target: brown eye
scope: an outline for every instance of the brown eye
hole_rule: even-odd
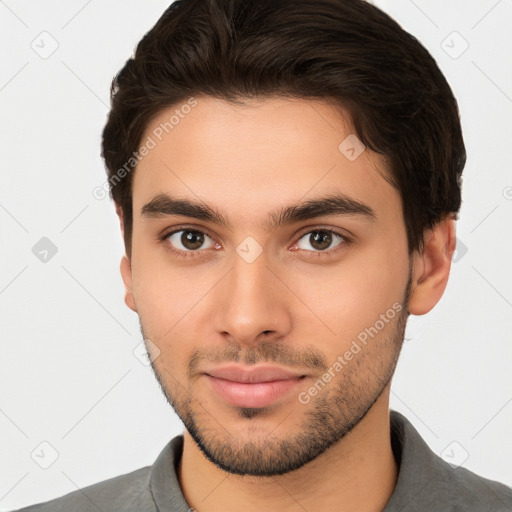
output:
[[[183,230],[176,231],[167,236],[166,238],[175,250],[190,251],[196,251],[202,248],[204,249],[211,247],[214,243],[212,239],[207,235],[199,231],[187,229],[181,229]],[[212,243],[206,247],[202,247],[207,239]]]
[[[326,230],[316,230],[305,234],[298,242],[299,249],[310,250],[309,246],[313,248],[314,252],[325,252],[326,250],[339,245],[344,242],[344,238],[340,235],[332,231]],[[339,242],[333,246],[330,245],[338,238]],[[306,243],[302,241],[306,239]]]

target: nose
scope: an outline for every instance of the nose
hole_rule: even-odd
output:
[[[277,272],[270,267],[264,251],[257,259],[249,263],[235,254],[233,265],[230,271],[216,288],[214,323],[215,330],[230,341],[243,345],[254,345],[270,334],[274,338],[280,338],[287,335],[291,328],[292,322],[289,306],[291,302],[290,293],[284,283],[276,276]]]

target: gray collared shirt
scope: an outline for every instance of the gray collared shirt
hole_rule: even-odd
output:
[[[391,436],[393,452],[400,467],[397,484],[383,512],[459,512],[512,512],[512,489],[498,482],[483,478],[462,467],[454,468],[433,452],[408,420],[398,412],[391,410]],[[184,499],[178,480],[176,470],[183,449],[183,435],[177,435],[167,444],[157,458],[153,465],[94,484],[56,499],[21,509],[17,512],[125,512],[188,512],[192,510]]]

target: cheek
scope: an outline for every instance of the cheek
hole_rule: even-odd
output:
[[[166,389],[171,390],[182,389],[186,384],[186,368],[185,363],[188,359],[187,354],[193,344],[194,330],[189,327],[197,324],[195,318],[196,312],[192,306],[200,299],[191,291],[193,287],[184,287],[178,272],[165,271],[150,264],[150,260],[146,260],[146,264],[134,268],[133,288],[140,322],[144,332],[144,336],[158,347],[159,355],[154,361],[155,370],[164,381]]]
[[[184,278],[179,272],[161,271],[154,267],[146,271],[140,267],[134,275],[133,288],[138,314],[145,329],[149,330],[154,337],[163,341],[171,337],[179,330],[181,321],[186,318],[187,322],[193,321],[194,313],[192,307],[204,294],[200,285]]]
[[[300,322],[305,326],[320,328],[326,333],[330,333],[337,342],[348,342],[361,331],[372,325],[396,303],[401,303],[407,279],[408,259],[398,255],[390,255],[383,252],[376,251],[368,254],[358,254],[335,265],[313,267],[286,271],[287,275],[285,280],[306,306],[299,309],[302,313]]]
[[[146,334],[150,338],[159,339],[169,331],[177,321],[181,312],[176,310],[185,303],[184,296],[187,292],[169,271],[169,266],[165,265],[157,250],[148,243],[140,242],[134,235],[134,243],[132,247],[132,286],[134,297],[137,307],[137,311]]]
[[[147,337],[154,340],[164,350],[172,343],[179,339],[179,346],[186,347],[188,342],[187,337],[193,337],[192,333],[196,333],[207,326],[201,316],[210,292],[214,289],[216,283],[223,272],[207,265],[191,266],[183,266],[171,265],[168,257],[164,251],[153,248],[147,244],[134,245],[132,260],[132,273],[134,298],[137,306],[137,311]]]

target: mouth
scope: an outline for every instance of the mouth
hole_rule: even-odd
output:
[[[241,367],[236,365],[211,369],[204,373],[212,389],[221,399],[230,404],[238,407],[255,408],[265,407],[270,405],[289,394],[306,378],[306,374],[301,374],[284,368],[264,366],[250,367]]]

